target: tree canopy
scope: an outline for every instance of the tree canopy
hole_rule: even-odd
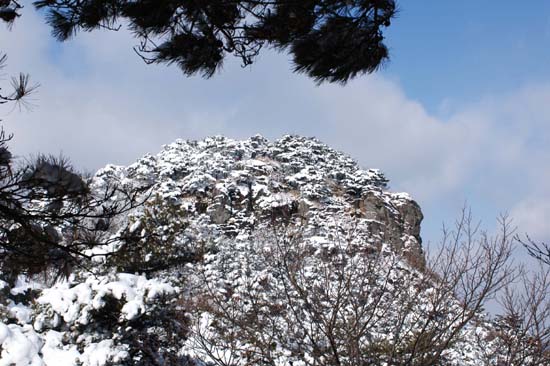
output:
[[[53,28],[52,33],[58,40],[67,40],[80,30],[91,31],[99,28],[118,29],[126,23],[140,43],[134,49],[148,63],[177,64],[186,75],[200,74],[209,78],[219,69],[227,55],[233,55],[241,59],[243,66],[250,65],[263,48],[267,46],[290,53],[295,72],[303,73],[319,82],[345,82],[358,75],[375,71],[388,57],[388,50],[384,43],[383,28],[388,27],[396,12],[396,5],[394,0],[212,0],[208,1],[190,0],[41,0],[33,2],[36,7],[45,11],[47,21]]]

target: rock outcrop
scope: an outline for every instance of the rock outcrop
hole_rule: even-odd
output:
[[[259,135],[246,140],[237,141],[222,137],[214,137],[199,141],[177,141],[164,147],[157,156],[147,155],[128,167],[109,166],[99,172],[98,179],[118,179],[154,183],[154,194],[183,209],[192,229],[194,224],[210,226],[213,233],[210,240],[220,240],[218,235],[244,238],[256,230],[263,230],[270,225],[297,225],[317,235],[328,235],[334,231],[335,223],[346,222],[347,227],[359,228],[354,239],[366,245],[390,244],[393,249],[403,254],[416,266],[424,266],[424,255],[421,244],[420,227],[423,216],[417,203],[404,193],[392,193],[387,190],[387,180],[380,171],[373,169],[364,170],[348,156],[332,149],[313,138],[286,136],[271,143]]]

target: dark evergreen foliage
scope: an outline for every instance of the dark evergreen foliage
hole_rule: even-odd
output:
[[[5,104],[10,102],[14,102],[21,106],[21,105],[29,107],[29,105],[25,99],[31,94],[38,88],[39,84],[31,84],[29,74],[20,73],[18,77],[12,77],[11,80],[10,87],[11,91],[7,93],[7,94],[3,92],[3,88],[0,85],[0,105]],[[6,65],[7,59],[7,55],[0,53],[0,72]]]
[[[264,46],[270,46],[282,51],[287,51],[292,55],[295,71],[306,74],[319,82],[344,82],[360,74],[374,72],[388,57],[388,50],[384,44],[382,30],[389,25],[396,12],[395,0],[156,0],[39,0],[34,2],[36,7],[45,11],[48,23],[52,26],[54,37],[64,41],[80,30],[89,31],[100,28],[119,29],[121,22],[127,22],[139,41],[136,51],[148,63],[176,63],[187,75],[200,74],[210,78],[220,67],[226,55],[231,54],[240,58],[244,66],[251,64]]]
[[[9,25],[11,25],[20,15],[19,11],[23,7],[15,0],[0,0],[0,19]]]
[[[59,276],[68,276],[75,265],[79,265],[95,256],[88,250],[100,246],[106,246],[119,239],[107,233],[113,218],[141,204],[137,197],[147,188],[128,188],[113,184],[94,192],[90,187],[91,179],[74,171],[66,159],[42,155],[22,164],[16,163],[8,145],[13,136],[7,135],[0,125],[0,277],[9,282],[14,282],[19,274],[24,273],[30,275],[50,272],[56,280]],[[29,75],[22,73],[11,79],[10,91],[5,94],[0,86],[0,105],[13,104],[26,107],[30,106],[26,98],[37,89],[38,84],[31,84]],[[9,25],[18,17],[21,6],[16,0],[0,0],[0,20]],[[0,71],[5,65],[8,57],[0,52]]]
[[[55,278],[68,275],[74,266],[83,264],[83,260],[90,259],[95,255],[88,251],[95,247],[107,245],[118,239],[110,234],[104,234],[113,218],[139,205],[137,197],[141,189],[125,189],[115,184],[94,193],[90,188],[90,179],[74,172],[66,160],[52,157],[40,156],[32,161],[19,166],[14,164],[6,143],[12,138],[1,131],[0,136],[0,264],[4,280],[12,282],[19,273],[36,274],[51,270]]]

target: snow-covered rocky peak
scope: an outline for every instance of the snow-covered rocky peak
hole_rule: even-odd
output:
[[[407,257],[415,265],[423,265],[424,261],[419,232],[422,214],[417,204],[406,194],[387,192],[387,180],[379,170],[372,169],[364,170],[350,157],[333,149],[313,138],[286,136],[272,142],[260,136],[254,136],[246,140],[238,141],[219,136],[197,141],[178,140],[166,146],[156,155],[146,155],[128,167],[108,166],[97,173],[98,181],[114,179],[142,184],[152,184],[152,198],[178,208],[178,212],[184,214],[192,230],[204,232],[206,226],[211,231],[211,240],[217,241],[224,236],[245,239],[256,230],[261,230],[274,223],[299,225],[305,231],[317,236],[328,236],[345,226],[355,228],[354,240],[362,244],[386,243]]]
[[[506,345],[478,311],[460,303],[449,283],[476,291],[479,282],[467,282],[478,274],[467,259],[465,272],[453,271],[454,255],[442,265],[453,278],[438,280],[425,260],[419,233],[422,214],[419,207],[407,194],[389,192],[385,176],[377,170],[360,168],[354,160],[312,138],[286,136],[271,142],[259,135],[240,141],[217,136],[199,141],[178,140],[164,147],[157,155],[147,155],[127,167],[110,165],[96,173],[92,187],[98,194],[112,186],[117,193],[138,192],[141,203],[99,230],[108,239],[89,249],[95,254],[65,280],[53,283],[23,276],[13,286],[0,281],[0,365],[81,365],[88,366],[127,365],[246,366],[250,365],[301,366],[324,365],[496,365]]]

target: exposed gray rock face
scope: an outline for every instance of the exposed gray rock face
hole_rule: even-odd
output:
[[[115,177],[119,179],[153,183],[155,195],[184,211],[189,224],[186,234],[209,231],[207,240],[216,241],[223,237],[246,238],[255,232],[268,229],[274,225],[298,225],[307,235],[345,238],[358,244],[379,247],[387,243],[395,250],[402,253],[416,266],[423,267],[424,259],[420,235],[421,209],[407,194],[387,192],[387,180],[381,172],[373,169],[363,170],[349,157],[328,147],[315,139],[288,135],[271,143],[259,135],[246,140],[236,141],[222,137],[214,137],[199,141],[177,141],[168,145],[156,156],[148,155],[128,167],[109,166],[98,173],[98,180]]]
[[[390,243],[393,249],[404,254],[411,264],[413,264],[421,269],[425,264],[425,259],[421,244],[420,227],[423,215],[419,206],[416,202],[398,194],[393,194],[392,198],[389,202],[383,199],[384,194],[378,194],[372,191],[366,193],[361,199],[361,212],[369,219],[373,220],[370,229],[371,233],[375,233],[380,232],[382,239]]]

